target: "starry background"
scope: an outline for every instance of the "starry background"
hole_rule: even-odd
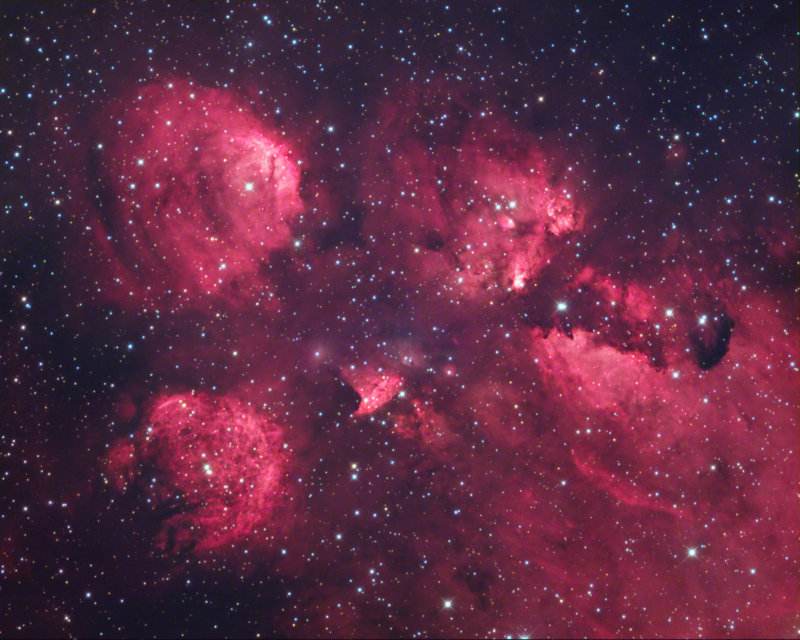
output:
[[[6,3],[0,6],[2,396],[1,633],[9,637],[128,636],[565,636],[787,636],[797,634],[798,484],[798,16],[796,3],[313,3]]]

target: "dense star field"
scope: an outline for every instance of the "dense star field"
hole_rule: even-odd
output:
[[[3,3],[0,7],[1,304],[0,635],[11,637],[328,637],[747,637],[796,636],[800,628],[798,461],[798,12],[797,3],[451,2],[428,3]]]

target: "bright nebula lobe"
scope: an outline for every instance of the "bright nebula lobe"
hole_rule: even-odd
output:
[[[245,404],[226,397],[213,398],[200,395],[178,394],[157,399],[139,431],[131,438],[122,438],[113,445],[106,464],[106,473],[115,489],[122,491],[132,484],[142,487],[148,503],[164,517],[156,542],[159,548],[174,553],[188,550],[198,553],[224,548],[246,539],[260,529],[269,539],[273,510],[284,498],[287,457],[282,451],[282,433],[280,427],[261,416]]]
[[[584,214],[572,197],[564,176],[556,176],[533,138],[499,117],[482,118],[473,123],[460,110],[469,108],[440,91],[412,86],[399,98],[387,102],[382,111],[378,133],[385,147],[375,145],[371,171],[366,175],[362,187],[362,200],[371,211],[365,222],[365,229],[383,241],[382,249],[388,256],[400,250],[408,253],[403,260],[420,265],[408,273],[415,285],[429,288],[443,283],[452,296],[484,301],[487,295],[523,288],[547,266],[563,244],[566,235],[582,228]],[[433,147],[418,133],[429,104],[441,105],[449,144]],[[405,242],[398,247],[397,236],[404,236]]]
[[[99,142],[94,149],[98,166],[95,187],[103,205],[98,240],[114,266],[114,274],[144,298],[183,296],[188,300],[202,300],[204,296],[215,295],[235,300],[268,296],[260,267],[268,261],[272,251],[289,243],[292,223],[304,208],[299,193],[301,161],[285,142],[229,91],[197,87],[182,81],[146,85],[104,115],[108,120],[119,123],[107,143]]]

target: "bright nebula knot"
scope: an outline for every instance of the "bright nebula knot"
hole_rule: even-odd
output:
[[[354,414],[358,415],[368,415],[386,405],[402,389],[403,378],[396,373],[379,367],[363,366],[350,366],[342,369],[341,373],[343,377],[354,389],[360,398],[360,405]]]

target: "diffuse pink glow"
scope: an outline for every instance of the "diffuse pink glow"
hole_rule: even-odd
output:
[[[178,296],[194,303],[208,295],[223,296],[230,300],[269,298],[269,283],[260,273],[260,267],[269,261],[271,252],[290,243],[292,225],[304,207],[299,194],[301,160],[289,144],[229,91],[199,87],[183,81],[145,85],[122,103],[113,105],[106,114],[111,130],[93,152],[103,159],[99,180],[105,190],[98,205],[102,222],[96,237],[114,267],[119,287],[137,292],[134,300]]]
[[[151,505],[165,514],[156,543],[161,549],[171,552],[190,551],[198,553],[220,549],[259,533],[267,540],[283,523],[272,521],[274,509],[284,500],[284,481],[288,458],[282,447],[282,429],[241,402],[229,397],[212,398],[204,395],[178,394],[158,398],[133,439],[122,438],[114,444],[109,454],[105,473],[112,485],[122,491],[132,482],[142,487]],[[148,475],[142,475],[139,469],[146,469]]]
[[[798,637],[800,485],[797,133],[797,15],[793,3],[656,3],[474,2],[216,2],[0,3],[2,81],[0,269],[1,459],[0,637],[577,638]]]
[[[169,556],[186,551],[206,558],[257,538],[268,550],[279,533],[302,522],[309,537],[293,541],[307,555],[284,559],[278,571],[303,576],[332,539],[334,563],[347,525],[359,532],[396,511],[377,483],[399,504],[423,514],[403,552],[425,571],[411,578],[406,610],[441,615],[431,602],[444,588],[470,630],[495,635],[495,611],[504,611],[506,629],[525,629],[533,609],[549,634],[647,634],[655,614],[669,621],[657,627],[690,636],[695,626],[671,616],[688,607],[701,620],[718,620],[758,602],[777,629],[788,614],[788,601],[752,596],[753,570],[774,566],[774,575],[756,573],[774,595],[792,564],[750,547],[746,540],[768,535],[785,560],[797,545],[786,533],[796,510],[782,502],[797,474],[786,467],[758,468],[759,446],[793,449],[787,430],[791,392],[766,364],[797,352],[782,330],[789,320],[770,316],[775,302],[719,275],[712,260],[695,255],[688,266],[672,259],[682,241],[671,236],[656,274],[622,273],[606,266],[607,258],[578,259],[591,228],[570,171],[555,171],[558,154],[502,118],[414,86],[407,90],[416,109],[403,109],[386,99],[364,138],[356,191],[365,209],[351,240],[281,255],[294,288],[277,303],[288,314],[283,337],[269,333],[249,302],[266,303],[272,290],[271,254],[286,247],[304,208],[294,144],[277,135],[225,92],[184,85],[147,87],[150,108],[124,115],[125,135],[111,138],[113,206],[106,210],[104,252],[136,304],[178,296],[183,308],[200,311],[210,298],[235,344],[170,341],[162,370],[221,363],[235,391],[213,396],[184,394],[158,397],[132,439],[118,439],[107,456],[106,477],[117,490],[141,489],[160,522],[155,544]],[[686,595],[709,592],[697,576],[699,555],[720,565],[735,557],[738,574],[725,585],[706,570],[703,577],[727,602],[692,604]],[[380,632],[355,604],[354,612],[320,622],[337,634]],[[379,548],[347,561],[347,575],[395,562],[392,553]],[[441,106],[445,132],[428,135],[422,104]],[[343,591],[331,589],[315,600],[320,611],[338,610]],[[245,398],[280,408],[280,425],[250,408]],[[323,229],[337,212],[319,209],[306,223]],[[304,458],[289,458],[280,444],[293,437]],[[375,470],[384,447],[394,450],[387,470]],[[117,413],[133,421],[137,408],[124,405]],[[290,486],[285,473],[294,464],[302,469]],[[305,503],[285,499],[296,485]],[[453,634],[459,629],[442,622],[438,628]],[[323,193],[327,185],[311,184],[309,191]]]
[[[615,475],[600,465],[595,455],[590,451],[581,451],[577,449],[572,449],[572,459],[578,472],[582,475],[593,485],[626,505],[657,511],[661,511],[682,518],[686,513],[676,506],[668,504],[654,497],[652,492],[646,493],[629,480],[625,480]]]
[[[364,224],[368,233],[386,242],[385,252],[406,254],[404,260],[419,266],[409,276],[416,285],[447,291],[448,295],[473,299],[521,288],[536,278],[562,247],[564,236],[583,227],[585,214],[570,192],[566,176],[554,179],[550,165],[532,138],[517,130],[501,118],[472,115],[460,119],[451,112],[467,106],[435,89],[411,87],[401,103],[424,104],[426,109],[436,105],[443,111],[440,119],[453,144],[434,148],[425,142],[426,124],[412,108],[397,109],[398,101],[386,101],[377,125],[381,146],[371,144],[370,171],[363,176],[362,199],[371,211]],[[400,246],[395,242],[399,234],[406,238]]]

